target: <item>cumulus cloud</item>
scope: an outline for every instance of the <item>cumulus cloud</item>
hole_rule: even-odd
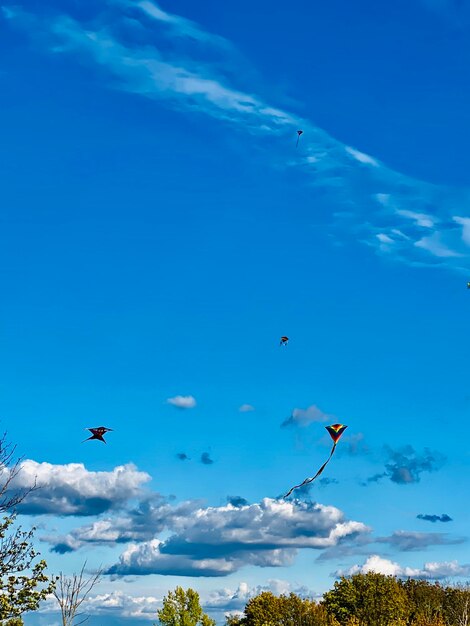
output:
[[[123,618],[143,619],[150,620],[155,617],[156,613],[162,606],[162,600],[158,599],[154,596],[132,596],[120,591],[114,591],[110,593],[104,593],[93,596],[88,596],[80,607],[82,612],[89,615],[112,616]],[[57,601],[51,597],[42,602],[40,606],[39,613],[57,613]]]
[[[367,479],[366,483],[377,482],[384,478],[388,478],[393,482],[397,484],[409,484],[419,482],[422,473],[438,471],[445,462],[445,457],[438,452],[434,452],[426,448],[424,449],[423,453],[419,453],[414,450],[412,446],[406,446],[400,449],[395,450],[387,446],[385,446],[385,453],[388,458],[385,464],[385,471],[375,474]]]
[[[121,508],[130,500],[142,494],[141,486],[152,479],[150,475],[137,469],[135,465],[131,464],[116,467],[111,471],[88,471],[82,463],[59,464],[41,463],[26,459],[21,464],[19,473],[14,477],[9,486],[12,491],[27,489],[36,483],[38,489],[33,491],[18,507],[18,512],[22,514],[44,514],[86,516],[100,514],[109,510]]]
[[[230,504],[220,507],[199,508],[183,515],[174,515],[172,521],[165,524],[177,532],[164,541],[154,538],[150,540],[130,545],[121,556],[118,562],[108,570],[109,574],[125,575],[158,574],[173,574],[193,576],[224,576],[236,571],[245,565],[278,567],[292,564],[298,549],[308,548],[320,550],[353,539],[370,531],[362,522],[345,520],[343,513],[337,508],[314,503],[278,501],[266,498],[259,503],[250,505],[234,506]]]
[[[429,562],[424,564],[423,568],[402,567],[398,563],[383,558],[378,555],[370,555],[363,565],[355,565],[347,570],[338,570],[333,575],[337,577],[353,575],[359,573],[377,572],[386,575],[391,575],[404,578],[409,577],[424,579],[437,580],[452,577],[466,577],[470,575],[470,565],[459,565],[457,561],[445,562]]]
[[[448,522],[453,521],[451,517],[447,514],[445,513],[441,515],[431,514],[418,514],[416,519],[420,519],[424,521],[428,521],[432,523],[438,522],[444,522],[444,523]]]
[[[277,595],[286,595],[294,593],[302,597],[311,597],[315,594],[304,586],[297,586],[287,581],[278,579],[271,579],[267,581],[267,585],[259,585],[251,587],[245,582],[241,582],[236,589],[224,588],[215,590],[209,594],[208,598],[204,603],[204,608],[211,610],[211,612],[217,611],[228,612],[242,611],[249,600],[254,597],[265,591],[269,591]]]
[[[148,541],[165,530],[176,530],[184,526],[184,520],[195,513],[200,508],[201,504],[198,500],[188,501],[173,505],[160,496],[153,496],[139,502],[136,508],[116,516],[99,519],[90,524],[75,529],[63,536],[53,535],[46,535],[40,538],[51,544],[54,552],[62,553],[74,551],[86,545],[113,545],[121,543]]]
[[[178,396],[172,397],[167,399],[167,403],[178,408],[183,409],[190,409],[196,407],[196,401],[194,397],[190,395],[186,396],[176,395]]]
[[[291,416],[284,420],[281,425],[282,428],[293,426],[298,427],[306,427],[315,422],[324,422],[332,419],[331,415],[326,414],[314,405],[312,405],[305,409],[299,408],[295,408],[292,412]]]

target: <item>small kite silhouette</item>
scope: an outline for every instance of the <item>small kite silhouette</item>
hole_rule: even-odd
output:
[[[106,433],[113,430],[113,429],[108,428],[101,426],[102,427],[92,428],[87,428],[84,430],[89,430],[92,434],[93,435],[86,439],[82,442],[86,441],[96,439],[101,441],[106,444],[106,442],[103,436]]]
[[[305,131],[301,130],[297,130],[297,135],[298,135],[296,144],[296,148],[297,148],[299,143],[300,137],[303,133]]]
[[[280,339],[280,346],[289,344],[288,343],[289,339],[287,336],[282,336]]]
[[[333,441],[333,446],[329,456],[325,463],[324,463],[313,477],[306,478],[303,482],[291,488],[283,497],[285,498],[289,497],[294,490],[299,488],[314,481],[323,471],[333,455],[337,444],[341,436],[347,427],[346,425],[340,424],[333,424],[333,425],[325,427]]]

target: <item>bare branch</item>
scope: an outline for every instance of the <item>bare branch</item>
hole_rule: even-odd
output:
[[[86,599],[91,590],[98,584],[101,578],[102,568],[100,568],[87,579],[85,575],[86,560],[80,572],[67,576],[61,572],[57,578],[56,588],[53,593],[59,605],[61,612],[63,626],[73,626],[74,620],[82,614],[78,612],[79,608]],[[84,617],[76,626],[84,623],[89,617]]]
[[[7,434],[5,431],[0,438],[0,514],[16,508],[30,493],[38,488],[36,482],[30,487],[11,493],[10,488],[12,482],[21,470],[21,463],[25,457],[14,458],[16,449],[16,445],[11,444],[7,440]]]

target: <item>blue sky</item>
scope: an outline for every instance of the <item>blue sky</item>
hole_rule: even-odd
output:
[[[120,626],[151,622],[164,594],[178,584],[197,588],[207,609],[220,621],[261,588],[318,595],[331,586],[336,575],[361,568],[458,582],[470,577],[466,494],[470,457],[462,426],[468,413],[468,293],[470,232],[468,82],[470,8],[467,2],[433,1],[290,3],[207,1],[202,3],[119,0],[3,3],[0,19],[1,197],[0,417],[25,460],[17,485],[24,486],[36,476],[42,488],[20,511],[23,525],[37,524],[37,542],[53,573],[103,565],[108,572],[87,607],[93,623]],[[349,426],[321,483],[287,502],[280,495],[318,468],[330,451],[323,425],[337,421]],[[85,426],[110,426],[107,446],[84,440]],[[47,604],[26,623],[51,626],[53,604]],[[289,335],[289,346],[279,349],[279,336]],[[296,129],[305,130],[296,149]]]

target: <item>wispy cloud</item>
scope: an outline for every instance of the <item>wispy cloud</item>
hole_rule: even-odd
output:
[[[124,0],[117,0],[121,5],[133,9],[137,9],[150,18],[159,22],[170,29],[172,36],[187,38],[217,47],[232,49],[230,42],[226,39],[218,35],[206,31],[199,27],[196,23],[181,16],[165,11],[156,3],[149,0],[143,0],[136,2],[132,2]]]
[[[332,216],[331,229],[340,237],[354,238],[372,248],[379,254],[410,265],[445,267],[468,272],[470,255],[470,194],[468,190],[455,190],[426,183],[392,170],[378,159],[337,140],[311,122],[271,104],[244,83],[246,74],[233,67],[234,49],[225,39],[206,31],[186,18],[165,11],[149,0],[132,3],[116,0],[106,5],[96,2],[94,15],[84,22],[58,10],[48,12],[47,18],[11,5],[3,8],[4,17],[12,24],[26,31],[37,43],[55,54],[75,56],[101,67],[109,87],[164,101],[174,108],[207,115],[227,123],[254,139],[269,140],[269,159],[274,159],[275,166],[295,167],[304,174],[306,183],[329,192],[336,210]],[[295,129],[303,128],[305,141],[295,158],[286,156],[286,142],[294,140]],[[133,36],[127,19],[131,10],[133,29],[139,29],[139,37]]]
[[[195,407],[197,403],[193,396],[185,396],[177,395],[179,396],[172,397],[167,399],[167,403],[181,409],[190,409]]]
[[[421,453],[415,451],[413,447],[408,445],[400,449],[395,450],[387,446],[385,448],[385,452],[387,459],[385,466],[385,471],[376,474],[367,479],[368,483],[373,482],[377,482],[384,478],[388,478],[393,482],[397,484],[408,484],[420,482],[421,474],[439,470],[443,465],[445,461],[445,457],[440,453],[426,449]]]
[[[438,533],[425,533],[409,531],[395,531],[391,536],[378,538],[373,541],[379,543],[385,543],[396,550],[403,551],[411,551],[422,550],[434,545],[453,545],[462,543],[465,540],[461,538],[449,538],[446,534]]]
[[[244,404],[239,407],[239,411],[242,412],[250,412],[255,410],[255,408],[250,404]]]

